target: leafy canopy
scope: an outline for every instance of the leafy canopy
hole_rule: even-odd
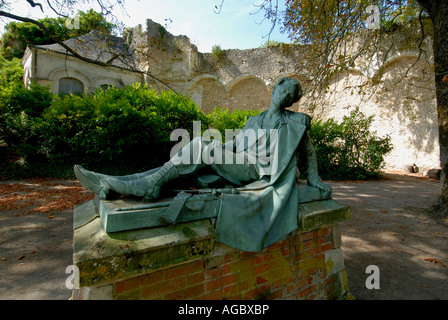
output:
[[[0,41],[0,52],[3,57],[8,60],[15,58],[22,58],[28,44],[41,45],[54,43],[53,39],[36,25],[28,22],[11,22],[5,27],[5,31]],[[50,31],[54,38],[61,40],[65,40],[85,34],[94,29],[110,34],[114,31],[115,25],[107,21],[102,14],[91,9],[86,12],[79,11],[79,20],[80,18],[79,28],[68,29],[66,26],[66,18],[61,17],[55,18],[46,18],[37,20],[41,23]]]

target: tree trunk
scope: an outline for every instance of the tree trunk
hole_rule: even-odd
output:
[[[439,138],[441,166],[440,194],[436,206],[439,213],[438,217],[448,217],[448,0],[430,1],[419,0],[419,2],[427,12],[432,20],[434,33],[433,45],[434,55],[434,63],[437,106],[438,116]]]

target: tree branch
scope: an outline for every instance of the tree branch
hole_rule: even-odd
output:
[[[33,8],[37,6],[39,6],[42,12],[44,12],[42,5],[40,3],[36,3],[32,0],[26,0]]]
[[[91,59],[83,56],[79,54],[74,50],[68,46],[61,40],[56,37],[40,22],[36,20],[30,18],[19,16],[0,10],[0,16],[19,21],[31,23],[37,26],[50,37],[51,40],[60,45],[70,53],[76,58],[85,62],[106,67],[110,67],[112,63],[115,59],[119,58],[120,56],[116,54],[111,57],[108,61],[104,62],[97,60]],[[132,66],[127,65],[132,71],[138,73],[142,75],[146,75],[153,79],[153,80],[162,84],[179,95],[170,85],[163,80],[155,76],[149,72],[139,70]]]
[[[43,24],[36,20],[30,18],[18,16],[13,14],[2,11],[0,11],[0,16],[4,16],[4,17],[16,20],[23,22],[26,22],[34,24],[40,28],[49,36],[51,40],[60,45],[71,54],[75,57],[83,61],[94,64],[107,67],[110,66],[113,61],[113,58],[106,62],[103,62],[98,60],[94,60],[83,56],[79,54],[74,50],[68,46],[62,41],[54,36]]]

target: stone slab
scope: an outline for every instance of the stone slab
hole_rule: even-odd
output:
[[[124,198],[117,200],[96,200],[98,210],[106,232],[115,232],[168,225],[171,224],[164,217],[169,212],[173,198],[169,198],[161,199],[156,202],[148,203],[143,203],[139,201]],[[221,195],[207,194],[203,194],[193,195],[185,201],[176,219],[176,223],[179,223],[217,217],[221,204]],[[298,186],[299,190],[299,204],[315,202],[321,199],[320,190],[303,184]],[[83,216],[77,220],[87,221],[93,217],[87,215],[81,209],[79,214]]]
[[[304,231],[315,229],[322,227],[336,224],[339,222],[349,219],[350,215],[350,207],[340,203],[333,200],[327,200],[323,201],[317,201],[311,202],[304,204],[299,204],[298,215],[300,224],[300,228]]]
[[[99,202],[99,213],[103,223],[106,232],[117,232],[121,231],[169,225],[170,223],[163,219],[164,214],[166,214],[173,198],[169,198],[150,203],[150,204],[128,199],[123,199],[108,201],[103,200]],[[176,223],[180,223],[188,221],[200,220],[217,216],[220,202],[220,197],[205,194],[192,196],[191,198],[187,199],[178,216]]]

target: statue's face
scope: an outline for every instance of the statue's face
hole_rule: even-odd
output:
[[[275,85],[273,90],[272,93],[272,102],[273,102],[281,108],[283,109],[288,107],[292,105],[292,102],[294,98],[295,92],[295,88],[294,84],[284,79],[282,79]]]

